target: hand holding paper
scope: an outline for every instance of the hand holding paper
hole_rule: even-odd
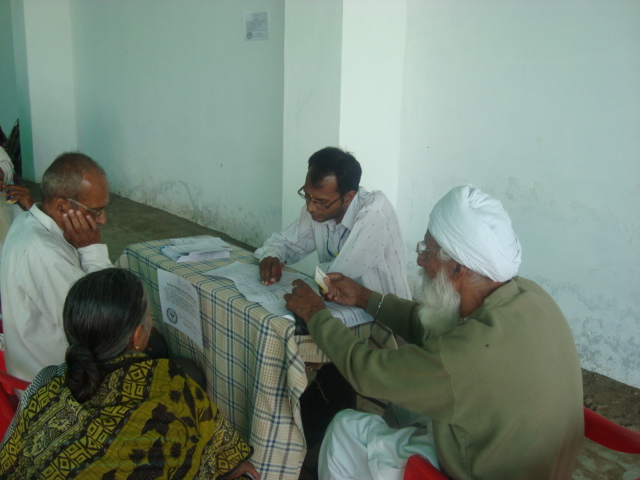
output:
[[[329,293],[329,289],[325,281],[327,279],[328,279],[327,275],[321,270],[319,266],[316,266],[315,275],[315,280],[325,293]]]
[[[340,273],[329,273],[327,276],[329,286],[329,290],[325,297],[328,300],[342,305],[355,306],[365,310],[372,291],[366,288],[349,278]]]
[[[292,316],[287,313],[292,309],[287,309],[284,296],[291,293],[293,288],[300,286],[300,282],[306,283],[310,296],[317,304],[318,310],[324,307],[328,308],[335,317],[341,319],[346,326],[351,327],[372,321],[371,316],[361,309],[330,303],[324,303],[316,293],[314,280],[310,277],[301,273],[283,272],[279,282],[266,286],[261,283],[258,266],[239,262],[234,263],[203,273],[208,276],[225,278],[234,282],[237,288],[249,301],[258,302],[271,313],[293,320]],[[334,277],[339,278],[344,277],[340,274],[330,273],[324,277],[324,281],[330,292],[334,290],[332,283]],[[328,294],[322,293],[326,300]],[[353,281],[347,278],[348,283]],[[299,311],[293,310],[299,315]]]

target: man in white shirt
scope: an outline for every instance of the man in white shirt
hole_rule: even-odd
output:
[[[2,201],[0,196],[0,258],[5,239],[12,222],[23,210],[27,210],[33,205],[34,201],[30,191],[25,187],[13,184],[14,175],[13,164],[11,159],[4,149],[0,146],[0,190],[6,198],[6,201]]]
[[[107,246],[101,243],[101,235],[98,227],[106,223],[106,207],[109,201],[109,185],[104,171],[92,158],[80,153],[64,153],[56,158],[42,176],[42,205],[33,205],[30,210],[21,214],[13,223],[6,238],[1,267],[1,288],[6,365],[9,374],[31,381],[42,367],[63,364],[67,343],[62,324],[62,310],[68,290],[75,281],[87,273],[112,266],[109,260]]]
[[[368,191],[359,185],[361,174],[360,164],[351,154],[334,147],[326,147],[313,154],[308,161],[309,167],[304,186],[297,192],[306,202],[297,220],[282,232],[273,234],[254,254],[260,261],[260,271],[263,284],[280,281],[282,262],[295,263],[317,250],[321,269],[326,272],[341,272],[353,278],[367,288],[375,289],[407,299],[411,298],[406,273],[404,246],[395,210],[383,193],[379,191]]]
[[[7,200],[6,203],[0,201],[0,207],[7,210],[7,215],[9,219],[9,223],[24,210],[27,210],[33,205],[34,201],[30,191],[26,187],[13,184],[14,176],[14,169],[12,160],[4,149],[0,146],[0,188]],[[6,234],[5,230],[3,235],[0,229],[0,235],[3,239]],[[8,231],[9,225],[6,228]]]
[[[314,153],[309,159],[305,184],[297,193],[306,201],[297,220],[282,232],[273,234],[254,254],[260,260],[260,272],[263,285],[280,281],[282,262],[294,263],[317,251],[322,270],[326,272],[340,272],[350,276],[363,286],[406,299],[411,299],[406,273],[404,246],[396,213],[386,196],[380,191],[368,191],[359,185],[362,171],[359,162],[349,153],[334,147],[326,147]],[[326,365],[319,370],[312,385],[304,392],[300,399],[302,420],[308,447],[321,440],[327,425],[335,413],[341,409],[354,406],[355,392],[333,365]],[[306,326],[298,325],[297,333],[306,333]]]

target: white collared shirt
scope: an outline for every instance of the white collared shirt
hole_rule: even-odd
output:
[[[103,244],[96,244],[77,249],[66,241],[60,228],[53,219],[40,210],[36,205],[16,218],[7,235],[2,257],[1,276],[1,292],[5,341],[5,355],[7,372],[30,382],[44,366],[63,364],[67,343],[63,328],[62,313],[65,298],[72,284],[87,273],[114,266],[109,260],[107,246]]]
[[[12,222],[15,217],[22,212],[21,208],[17,205],[11,204],[6,202],[2,195],[0,195],[0,256],[1,254],[5,239]],[[5,187],[13,182],[13,165],[10,158],[4,149],[0,146],[0,169],[3,175]]]
[[[13,164],[10,157],[2,147],[0,147],[0,169],[2,170],[4,177],[4,184],[7,185],[13,183]]]
[[[299,218],[284,231],[274,234],[255,252],[255,256],[260,259],[270,256],[279,258],[281,262],[295,263],[317,250],[321,268],[326,272],[339,272],[357,281],[364,286],[384,294],[392,293],[409,300],[411,296],[407,279],[404,247],[396,212],[382,191],[374,191],[368,192],[361,186],[339,225],[333,220],[320,223],[314,221],[303,205]]]

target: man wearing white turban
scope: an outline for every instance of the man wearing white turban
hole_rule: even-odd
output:
[[[336,416],[326,434],[319,456],[320,479],[401,480],[408,456],[419,453],[453,479],[508,480],[569,480],[583,440],[583,425],[581,369],[571,331],[555,301],[536,283],[517,276],[522,248],[501,203],[471,185],[454,188],[434,206],[424,240],[417,244],[418,262],[424,279],[424,298],[422,304],[371,291],[339,273],[331,273],[328,300],[363,308],[410,343],[396,350],[372,350],[325,310],[323,299],[303,282],[295,282],[293,293],[285,296],[287,308],[304,319],[314,340],[361,395],[385,399],[418,415],[432,418],[432,428],[419,425],[391,428],[377,415],[345,410]]]

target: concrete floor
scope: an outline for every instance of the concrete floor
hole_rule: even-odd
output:
[[[219,236],[227,241],[248,249],[253,249],[253,247],[237,241],[220,232],[205,227],[155,208],[148,207],[116,195],[112,194],[108,212],[108,223],[101,230],[104,243],[108,244],[111,261],[115,261],[124,250],[127,245],[141,241],[207,234]],[[586,439],[573,480],[634,480],[640,477],[640,455],[629,455],[612,452]],[[630,388],[624,389],[624,399],[633,411],[634,418],[631,423],[637,429],[640,425],[636,418],[640,415],[638,391]],[[317,462],[317,449],[308,453],[305,463],[307,467],[299,477],[303,480],[314,478],[309,472]],[[600,382],[605,382],[605,391],[609,384],[614,388],[620,388],[619,382],[600,376]],[[598,393],[589,391],[589,384],[585,383],[585,397],[598,399]],[[34,192],[34,196],[39,199],[39,186],[25,182]],[[375,411],[375,407],[368,406],[365,402],[358,405],[365,411]]]

